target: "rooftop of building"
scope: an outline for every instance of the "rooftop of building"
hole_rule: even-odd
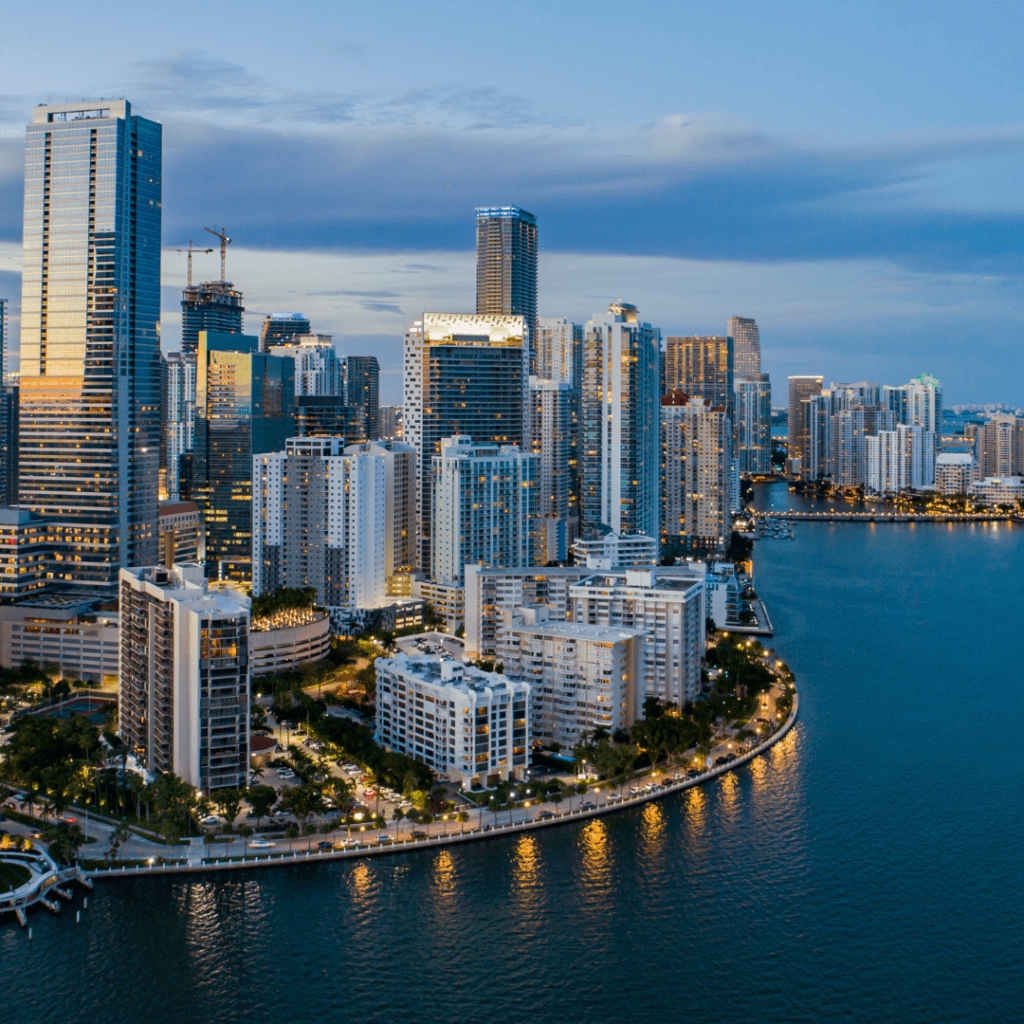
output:
[[[457,689],[482,693],[488,690],[498,692],[518,688],[514,683],[501,674],[488,672],[476,666],[455,661],[450,655],[414,655],[399,653],[388,659],[379,659],[378,663],[382,665],[392,662],[401,673],[438,686],[451,685]]]
[[[475,209],[477,219],[507,218],[514,219],[519,219],[531,224],[536,224],[536,216],[517,206],[497,206],[495,207],[481,207]]]
[[[971,454],[964,452],[944,452],[936,456],[936,466],[943,465],[955,465],[972,466],[974,462],[974,458]]]
[[[684,569],[675,566],[653,569],[628,569],[604,571],[591,575],[575,584],[573,589],[586,588],[594,590],[616,588],[651,590],[662,592],[685,593],[696,587],[703,587],[705,583],[704,574],[694,569]]]
[[[157,515],[161,518],[199,512],[199,508],[196,502],[192,501],[185,501],[183,502],[160,504]]]
[[[502,627],[517,632],[527,632],[531,634],[562,639],[608,643],[614,643],[646,636],[643,630],[631,630],[618,627],[606,626],[555,620],[544,620],[534,623],[525,622],[521,617],[516,617]]]
[[[38,515],[25,508],[6,505],[0,507],[0,526],[18,526],[33,523],[43,523],[47,521],[44,517]]]

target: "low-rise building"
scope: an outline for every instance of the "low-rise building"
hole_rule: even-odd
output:
[[[294,671],[304,666],[318,663],[329,654],[332,622],[327,612],[314,608],[282,609],[267,618],[254,619],[251,624],[250,643],[251,672],[254,678],[266,675]]]
[[[1024,478],[1017,476],[997,476],[974,482],[969,488],[969,493],[972,498],[990,506],[1006,505],[1013,506],[1019,501],[1024,499]]]
[[[463,586],[455,584],[445,584],[414,577],[411,582],[411,596],[429,606],[436,616],[444,620],[448,632],[454,633],[464,621],[465,610],[465,591]]]
[[[250,600],[244,594],[227,588],[208,592],[203,567],[197,564],[120,569],[120,623],[119,710],[120,734],[133,752],[150,772],[172,772],[200,790],[246,787],[249,759],[250,664],[249,647]]]
[[[377,686],[377,740],[387,748],[423,762],[437,774],[460,783],[464,789],[496,784],[504,779],[524,777],[531,740],[529,716],[530,685],[440,656],[413,657],[402,653],[390,658],[378,658],[375,663]]]
[[[50,521],[24,508],[4,506],[0,508],[0,602],[7,604],[53,586],[54,537]]]
[[[704,578],[707,594],[707,614],[714,621],[716,629],[725,629],[731,625],[741,624],[742,604],[742,589],[734,564],[726,562],[715,562]]]
[[[577,539],[572,546],[575,563],[593,570],[611,569],[630,566],[656,566],[658,562],[659,543],[656,538],[640,534],[630,535],[619,535],[611,531],[597,539]]]
[[[570,749],[599,727],[610,733],[631,727],[640,715],[644,680],[643,655],[645,633],[641,630],[549,620],[546,606],[526,606],[516,615],[506,610],[497,642],[497,658],[507,678],[529,683],[531,696],[531,733],[534,745]]]
[[[935,485],[940,494],[946,495],[967,494],[971,484],[975,480],[976,464],[974,457],[968,452],[945,452],[937,455],[935,459]]]
[[[701,563],[688,563],[682,567],[622,570],[592,575],[570,588],[574,622],[639,630],[645,634],[643,697],[653,696],[681,708],[701,693],[701,665],[706,643],[706,587]]]

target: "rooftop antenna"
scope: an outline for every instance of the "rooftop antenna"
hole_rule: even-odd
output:
[[[188,256],[187,269],[187,284],[190,289],[192,286],[192,259],[193,253],[203,253],[207,254],[213,252],[213,248],[201,249],[194,246],[192,240],[189,240],[187,249],[179,248],[174,248],[173,251],[180,252],[187,252]]]
[[[232,241],[226,234],[226,229],[222,226],[218,228],[205,227],[204,230],[219,238],[221,242],[220,248],[221,258],[221,280],[223,283],[226,279],[226,247]]]

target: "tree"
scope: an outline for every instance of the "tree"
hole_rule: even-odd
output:
[[[173,773],[165,773],[157,777],[154,786],[155,790],[154,799],[158,814],[158,830],[169,847],[177,844],[189,823],[188,814],[194,799],[195,791],[193,787]]]
[[[291,852],[293,840],[299,836],[299,828],[293,823],[289,823],[285,830],[285,833],[289,841],[289,849]]]
[[[257,828],[263,816],[267,815],[278,799],[277,791],[273,787],[266,785],[256,785],[249,788],[246,795],[253,812],[257,817]]]
[[[235,789],[217,790],[215,798],[226,820],[227,827],[231,828],[240,811],[242,800],[242,793]]]
[[[131,835],[130,829],[126,821],[122,821],[113,832],[109,840],[107,853],[104,856],[109,868],[119,856],[121,847],[127,842]]]
[[[460,834],[464,833],[464,828],[465,822],[469,821],[469,814],[464,810],[460,810],[457,815],[457,818],[460,823]]]
[[[45,837],[48,841],[48,851],[51,857],[59,863],[71,865],[76,860],[78,849],[85,843],[86,837],[81,828],[75,823],[62,822],[47,830]]]

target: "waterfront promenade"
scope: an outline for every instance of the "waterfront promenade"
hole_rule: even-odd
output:
[[[887,522],[896,523],[921,522],[942,523],[963,523],[1018,520],[1022,517],[1001,513],[946,513],[934,514],[878,511],[862,512],[827,511],[756,511],[753,517],[797,521]]]

